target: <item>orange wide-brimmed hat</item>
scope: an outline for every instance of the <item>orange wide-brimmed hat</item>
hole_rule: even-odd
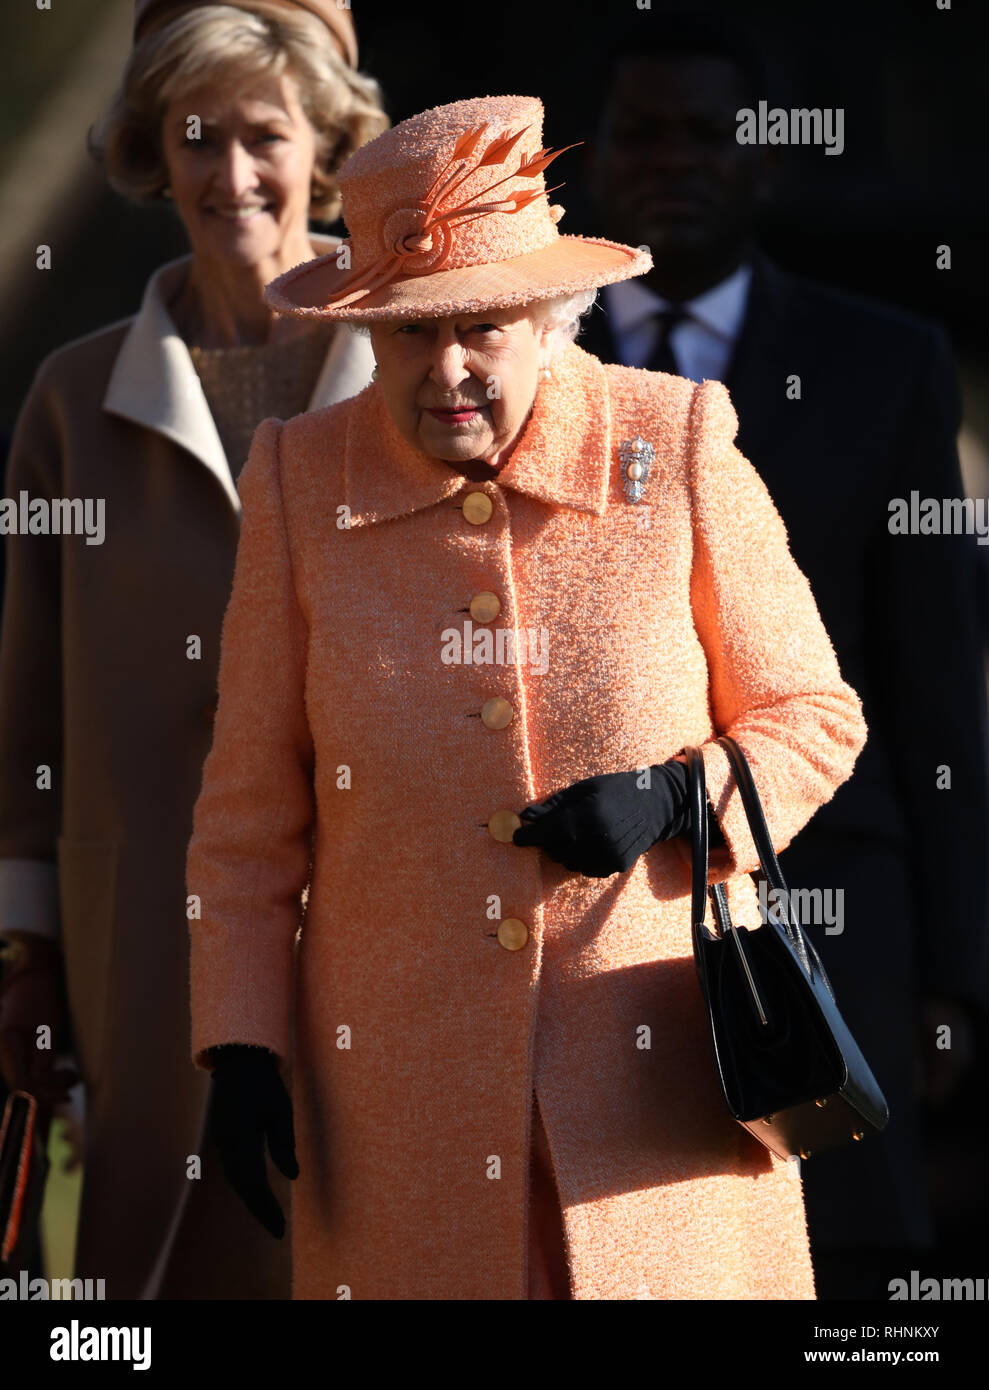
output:
[[[301,9],[312,13],[322,20],[330,31],[342,56],[351,68],[357,68],[358,52],[355,28],[349,7],[339,7],[336,0],[258,0],[228,0],[231,5],[248,10],[267,7],[274,9]],[[226,0],[136,0],[134,31],[135,42],[160,24],[166,23],[181,13],[210,4],[222,4]]]
[[[433,108],[393,127],[352,154],[336,172],[349,236],[335,251],[282,273],[265,288],[265,300],[278,312],[300,318],[361,321],[442,316],[524,304],[626,279],[652,268],[648,252],[606,240],[560,234],[556,226],[565,209],[549,200],[543,172],[562,152],[542,148],[543,103],[532,97],[504,96],[468,100]]]

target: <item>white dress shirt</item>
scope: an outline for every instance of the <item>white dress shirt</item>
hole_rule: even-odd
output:
[[[673,327],[669,340],[681,376],[699,382],[707,379],[723,381],[745,314],[752,274],[751,265],[743,264],[728,278],[683,305],[689,317]],[[620,360],[625,365],[641,367],[648,363],[657,339],[658,327],[654,315],[672,303],[654,292],[639,277],[603,287],[604,306]]]

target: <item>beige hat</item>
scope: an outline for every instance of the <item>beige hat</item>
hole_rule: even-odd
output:
[[[438,317],[553,298],[642,274],[653,266],[649,253],[606,240],[560,234],[556,227],[565,209],[549,202],[542,171],[561,153],[542,149],[543,105],[536,97],[503,96],[468,100],[433,108],[393,127],[352,154],[336,172],[349,236],[337,251],[302,264],[279,276],[266,287],[265,300],[279,312],[301,318],[367,321],[395,318]]]
[[[330,30],[344,59],[352,69],[357,67],[358,53],[355,29],[349,5],[340,8],[335,0],[229,0],[235,7],[247,10],[266,7],[306,10],[320,18]],[[136,0],[134,35],[135,42],[153,28],[174,18],[180,13],[211,4],[222,4],[227,0]]]

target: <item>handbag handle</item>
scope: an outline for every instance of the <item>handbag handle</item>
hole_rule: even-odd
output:
[[[789,917],[789,890],[784,880],[771,838],[761,802],[744,752],[733,738],[722,734],[716,741],[723,746],[734,770],[737,786],[763,873],[770,885],[781,895],[784,906],[783,925],[793,940]]]
[[[691,896],[694,931],[706,929],[705,891],[709,892],[712,900],[716,924],[721,938],[733,943],[739,963],[745,976],[757,1016],[763,1025],[768,1024],[768,1016],[745,952],[731,919],[723,883],[707,886],[709,835],[707,813],[706,781],[703,759],[699,749],[691,746],[684,749],[688,767],[691,819],[692,875]]]
[[[688,769],[688,789],[690,805],[691,845],[691,921],[703,927],[706,917],[705,899],[707,884],[709,849],[709,833],[707,816],[705,775],[703,760],[698,748],[689,745],[683,749]]]
[[[739,744],[731,736],[721,735],[717,740],[724,748],[731,762],[752,838],[757,850],[763,875],[777,894],[776,902],[782,927],[787,935],[802,966],[810,979],[816,971],[821,976],[830,992],[831,986],[819,956],[803,932],[793,910],[789,889],[783,877],[768,828],[763,809],[747,759]]]
[[[791,919],[790,896],[772,842],[759,796],[744,752],[733,738],[723,734],[715,740],[723,746],[731,764],[763,876],[776,893],[779,921],[808,977],[825,973],[815,950],[813,966],[808,941],[795,919]],[[704,892],[707,884],[708,846],[706,783],[702,756],[698,748],[684,748],[689,773],[692,828],[692,919],[702,926],[705,920]],[[715,917],[722,936],[733,932],[723,885],[712,885],[711,893]]]

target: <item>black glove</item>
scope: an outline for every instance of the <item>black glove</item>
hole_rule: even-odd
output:
[[[213,1090],[211,1112],[211,1128],[226,1179],[248,1208],[274,1237],[284,1237],[285,1217],[269,1185],[265,1165],[265,1138],[274,1164],[287,1178],[296,1179],[299,1171],[295,1152],[292,1104],[281,1077],[276,1056],[267,1049],[250,1045],[230,1044],[211,1048]]]
[[[587,778],[519,812],[524,824],[514,832],[513,841],[518,846],[537,846],[567,869],[593,877],[606,877],[629,868],[642,853],[658,841],[672,838],[690,827],[687,765],[672,759],[664,764],[649,767],[649,785],[640,787],[642,772],[606,773]]]

